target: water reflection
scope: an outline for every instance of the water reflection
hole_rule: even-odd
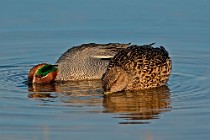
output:
[[[101,81],[99,80],[94,80],[92,81],[85,81],[67,82],[59,82],[47,84],[39,85],[33,84],[35,85],[28,85],[28,91],[31,92],[38,92],[36,93],[45,92],[56,92],[63,93],[67,95],[72,94],[76,96],[77,95],[84,94],[86,93],[93,94],[99,90],[101,90]]]
[[[169,88],[166,86],[162,86],[162,87],[144,91],[139,91],[131,92],[129,91],[121,93],[111,94],[107,96],[104,97],[103,103],[105,110],[104,112],[108,112],[120,114],[118,117],[114,117],[116,118],[122,118],[126,120],[145,120],[156,119],[160,113],[170,110],[171,106],[170,101],[170,95]],[[149,122],[129,121],[125,122],[121,122],[121,124],[134,124],[149,123]]]
[[[101,81],[99,80],[94,80],[92,81],[88,81],[68,82],[60,82],[48,84],[40,85],[29,85],[28,88],[29,93],[28,96],[30,98],[54,98],[56,97],[60,99],[61,101],[62,102],[73,105],[77,104],[82,105],[93,105],[98,106],[102,104],[102,98],[103,94],[101,86]]]
[[[101,82],[96,80],[97,81],[88,81],[72,82],[56,83],[45,85],[32,85],[28,87],[29,92],[28,97],[31,98],[58,98],[63,97],[61,101],[72,107],[76,105],[95,106],[104,106],[103,110],[98,112],[109,113],[114,113],[118,115],[113,118],[120,118],[124,120],[124,122],[120,122],[120,124],[144,124],[151,123],[147,120],[155,119],[159,118],[159,114],[170,110],[171,106],[170,101],[170,91],[167,86],[163,86],[159,88],[152,89],[144,91],[133,91],[121,92],[104,96],[103,97],[103,92],[101,86]]]

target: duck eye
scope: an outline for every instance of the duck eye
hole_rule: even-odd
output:
[[[45,64],[47,65],[45,65],[38,70],[36,74],[37,75],[35,76],[40,78],[45,76],[51,72],[53,72],[57,70],[57,68],[53,65]]]

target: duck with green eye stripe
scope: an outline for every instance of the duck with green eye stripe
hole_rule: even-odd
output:
[[[31,84],[37,83],[35,84],[49,83],[55,81],[71,81],[86,80],[90,80],[101,79],[101,78],[105,71],[108,65],[111,58],[115,56],[115,54],[123,49],[127,48],[130,44],[108,43],[110,44],[99,44],[91,43],[89,44],[85,44],[78,46],[73,47],[68,50],[63,54],[61,56],[57,61],[55,65],[47,64],[45,63],[39,64],[35,66],[29,71],[28,78],[28,83]]]
[[[57,75],[57,72],[58,70],[56,65],[52,65],[44,63],[40,64],[39,64],[35,66],[29,71],[28,78],[28,83],[30,84],[34,83],[39,84],[49,83],[54,81]]]
[[[57,71],[57,68],[55,66],[57,65],[53,65],[47,64],[45,65],[39,69],[38,70],[36,74],[36,77],[43,77],[47,75],[48,73],[52,72]]]

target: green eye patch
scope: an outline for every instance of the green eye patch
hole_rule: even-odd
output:
[[[40,75],[42,77],[47,75],[48,73],[56,71],[58,69],[53,65],[47,64],[45,65],[38,70],[36,74],[36,76]]]

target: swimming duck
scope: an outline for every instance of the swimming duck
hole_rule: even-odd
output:
[[[88,44],[85,44],[78,46],[73,47],[69,49],[63,54],[61,56],[57,61],[55,65],[45,63],[39,64],[35,66],[29,71],[28,76],[28,82],[29,84],[34,83],[40,84],[45,83],[49,83],[53,81],[69,81],[86,80],[101,79],[109,63],[109,60],[119,51],[128,47],[131,44],[108,43],[110,44],[99,44],[92,43]]]
[[[161,45],[158,49],[153,47],[154,43],[153,44],[140,46],[134,45],[130,46],[127,48],[119,52],[111,59],[106,71],[102,78],[102,81],[103,87],[105,94],[107,94],[124,90],[142,90],[152,88],[159,87],[166,84],[169,78],[171,72],[172,66],[172,62],[166,49],[162,46]]]

